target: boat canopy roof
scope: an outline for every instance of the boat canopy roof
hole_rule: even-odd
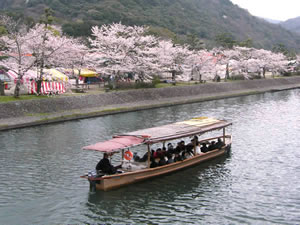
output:
[[[84,150],[93,150],[103,152],[115,152],[120,150],[138,145],[144,142],[144,138],[133,136],[115,136],[117,137],[113,137],[113,139],[107,141],[101,142],[99,142],[95,144],[83,147]]]
[[[151,128],[136,131],[117,136],[110,140],[102,142],[96,143],[96,144],[84,147],[83,149],[88,150],[94,150],[104,152],[114,152],[134,146],[142,144],[152,144],[156,143],[190,136],[203,134],[203,133],[224,128],[233,124],[224,120],[220,120],[212,118],[204,117],[199,117],[188,120]]]
[[[145,141],[150,144],[181,138],[195,135],[199,135],[207,132],[220,129],[228,126],[232,124],[232,123],[222,120],[212,118],[204,117],[199,117],[188,120],[171,124],[165,125],[159,127],[155,127],[128,133],[128,135],[142,135],[151,137]]]

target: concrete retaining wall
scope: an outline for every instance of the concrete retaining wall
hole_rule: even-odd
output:
[[[114,92],[92,95],[73,96],[54,98],[50,98],[37,100],[19,101],[0,104],[0,119],[4,118],[19,117],[25,116],[30,114],[43,113],[49,113],[60,112],[77,109],[81,109],[128,103],[135,102],[139,102],[151,100],[159,100],[171,98],[181,97],[200,96],[198,97],[212,95],[221,93],[225,93],[249,90],[254,91],[264,89],[270,90],[291,85],[298,84],[300,85],[300,77],[290,77],[288,78],[254,80],[233,82],[211,83],[187,86],[182,86],[162,88],[152,89],[135,90]]]

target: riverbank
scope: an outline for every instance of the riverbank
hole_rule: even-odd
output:
[[[155,108],[174,105],[191,103],[247,95],[256,94],[273,91],[277,91],[300,88],[300,76],[295,77],[289,77],[273,79],[252,80],[231,82],[214,83],[198,84],[198,85],[149,89],[135,90],[112,92],[97,94],[74,96],[62,96],[55,98],[46,98],[35,100],[31,100],[2,103],[0,105],[0,130],[4,130],[20,128],[30,126],[61,122],[70,120],[101,116],[111,114]]]

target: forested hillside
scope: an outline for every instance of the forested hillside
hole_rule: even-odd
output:
[[[283,27],[291,31],[296,32],[300,34],[300,17],[296,17],[298,18],[290,19],[280,24],[283,26]]]
[[[100,25],[115,22],[121,22],[127,25],[148,25],[154,27],[155,32],[175,37],[175,33],[178,38],[182,38],[194,35],[200,38],[206,43],[208,47],[214,45],[216,37],[227,33],[233,39],[239,41],[252,39],[254,47],[263,47],[269,49],[273,48],[277,44],[282,44],[291,49],[299,50],[300,42],[300,36],[284,29],[278,25],[268,23],[262,19],[252,16],[245,10],[233,4],[228,0],[0,0],[0,6],[3,12],[11,11],[17,13],[23,13],[28,16],[38,19],[41,15],[45,7],[49,7],[53,9],[54,15],[58,18],[57,22],[62,24],[65,32],[74,36],[89,35],[91,25]]]

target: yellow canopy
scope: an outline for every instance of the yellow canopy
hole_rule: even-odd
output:
[[[85,77],[96,77],[98,74],[94,71],[87,69],[81,69],[80,72],[80,76]],[[75,75],[79,75],[79,70],[77,69],[75,69],[73,70]],[[72,72],[72,69],[67,69],[68,72]]]
[[[46,69],[45,71],[46,75],[47,73],[54,78],[58,80],[67,81],[69,80],[68,76],[67,76],[59,71],[55,69]]]

